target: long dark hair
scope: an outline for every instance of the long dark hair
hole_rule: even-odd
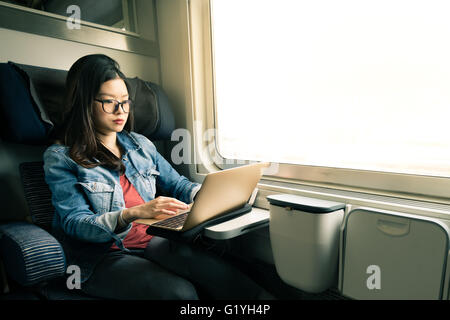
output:
[[[118,171],[123,174],[125,168],[121,160],[102,144],[95,134],[93,102],[100,89],[100,87],[104,82],[118,78],[123,79],[130,93],[130,88],[125,76],[120,70],[118,63],[106,55],[100,54],[94,54],[85,56],[77,60],[72,66],[67,74],[64,102],[64,111],[63,122],[55,131],[54,137],[59,140],[65,145],[69,147],[69,155],[78,164],[86,168],[93,168],[100,165],[112,170]],[[129,132],[133,130],[133,112],[131,107],[124,129]]]

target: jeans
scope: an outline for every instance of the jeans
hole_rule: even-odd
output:
[[[135,250],[130,254],[122,251],[110,251],[96,267],[90,278],[81,285],[81,290],[90,295],[110,299],[129,299],[138,300],[143,299],[196,300],[200,298],[198,292],[204,293],[208,298],[217,299],[244,299],[273,298],[268,293],[235,267],[218,256],[201,248],[174,242],[154,236],[145,249]]]

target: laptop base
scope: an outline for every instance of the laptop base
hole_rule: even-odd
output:
[[[172,230],[149,226],[147,229],[147,234],[162,237],[171,240],[181,242],[193,242],[198,235],[202,233],[206,227],[223,222],[241,215],[248,212],[252,211],[252,206],[247,203],[243,207],[202,223],[191,229],[181,232]]]

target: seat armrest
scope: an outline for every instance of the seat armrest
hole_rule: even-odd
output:
[[[64,252],[61,245],[54,237],[44,230],[37,226],[26,222],[15,222],[0,225],[0,253],[7,275],[12,279],[24,286],[29,286],[61,276],[65,273],[66,267],[66,262]]]

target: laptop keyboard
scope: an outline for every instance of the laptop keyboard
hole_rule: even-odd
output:
[[[168,218],[164,220],[155,223],[151,226],[166,227],[164,228],[176,229],[181,228],[184,224],[187,218],[187,216],[189,212],[185,212],[176,216]]]

